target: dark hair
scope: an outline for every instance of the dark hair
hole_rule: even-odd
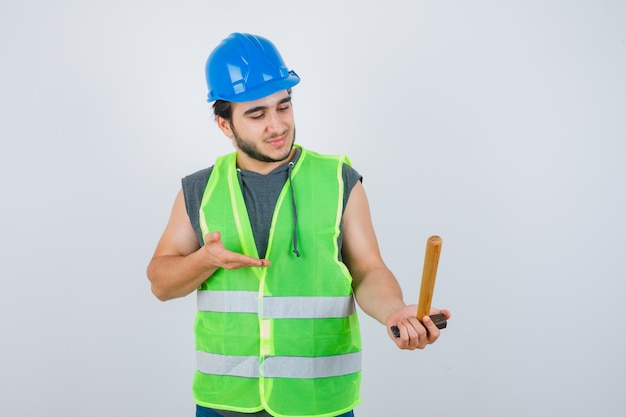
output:
[[[217,118],[218,116],[223,118],[226,120],[230,121],[232,114],[232,107],[231,102],[222,100],[218,100],[214,102],[213,107],[214,116]]]
[[[213,105],[213,111],[215,117],[221,117],[228,121],[230,121],[232,117],[232,103],[228,101],[220,100],[216,100]],[[291,87],[287,91],[290,97],[292,93]]]

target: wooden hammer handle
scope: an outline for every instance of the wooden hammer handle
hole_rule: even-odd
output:
[[[421,285],[417,311],[417,319],[421,321],[423,317],[429,315],[431,306],[440,254],[442,243],[440,236],[432,236],[427,239],[426,247]]]
[[[431,236],[427,240],[423,271],[419,298],[416,317],[421,322],[424,316],[429,316],[433,321],[437,328],[442,329],[446,328],[447,324],[447,319],[443,313],[433,315],[429,315],[434,288],[442,242],[440,236]],[[395,338],[400,338],[400,331],[397,325],[393,325],[390,329]]]

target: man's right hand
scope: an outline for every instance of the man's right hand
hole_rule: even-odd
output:
[[[205,234],[205,245],[201,248],[207,254],[207,261],[211,264],[223,269],[231,270],[249,267],[266,267],[270,266],[269,260],[255,258],[231,251],[226,249],[222,241],[220,232],[216,231]]]
[[[231,251],[225,248],[220,233],[216,231],[205,235],[205,245],[201,247],[187,214],[182,189],[176,197],[170,218],[147,269],[147,274],[151,284],[151,288],[156,297],[162,301],[185,296],[193,292],[219,268],[232,269],[251,267],[266,267],[270,265],[269,261],[255,258]]]

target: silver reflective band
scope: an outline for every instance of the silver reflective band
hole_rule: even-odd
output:
[[[263,309],[261,317],[265,319],[284,318],[342,318],[351,316],[355,310],[353,295],[342,297],[267,297],[263,299]]]
[[[334,356],[313,358],[309,357],[288,357],[284,356],[266,357],[262,365],[262,375],[267,378],[287,378],[308,379],[332,377],[352,374],[361,371],[361,351],[352,353]],[[259,378],[259,358],[252,356],[228,356],[196,351],[198,371],[205,374],[254,378]]]
[[[355,311],[355,305],[353,295],[339,297],[264,297],[262,301],[262,309],[261,318],[268,319],[297,318],[343,318],[351,316]],[[210,312],[259,313],[258,293],[250,291],[215,291],[197,290],[197,302],[198,310]]]
[[[197,290],[197,307],[199,311],[216,312],[258,313],[258,292],[242,291],[215,291]]]
[[[267,378],[302,378],[306,379],[331,377],[352,374],[361,371],[361,351],[353,353],[326,357],[318,357],[314,358],[306,357],[287,357],[283,356],[267,357],[264,361],[262,367],[262,375]]]
[[[231,356],[215,354],[200,351],[196,351],[197,364],[197,368],[199,372],[206,374],[255,378],[259,378],[259,358],[255,356]]]

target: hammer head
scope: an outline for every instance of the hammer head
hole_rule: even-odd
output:
[[[430,316],[429,316],[434,323],[438,329],[443,329],[447,327],[447,320],[444,314],[440,313],[441,314],[437,314]],[[398,327],[394,325],[390,328],[395,338],[399,338],[400,336],[400,332]]]

